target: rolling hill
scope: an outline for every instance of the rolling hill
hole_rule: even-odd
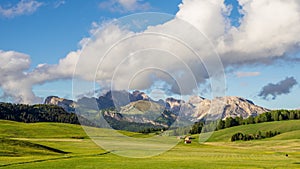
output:
[[[277,140],[296,139],[300,139],[300,134],[299,136],[300,128],[300,121],[298,120],[289,120],[287,121],[281,121],[269,122],[254,124],[245,125],[228,128],[213,132],[212,136],[207,140],[210,142],[220,142],[218,141],[225,142],[230,142],[231,136],[236,133],[240,132],[250,134],[254,134],[258,132],[259,131],[278,131],[282,134],[280,134],[272,138],[268,138],[268,140]],[[205,132],[204,135],[206,134]]]

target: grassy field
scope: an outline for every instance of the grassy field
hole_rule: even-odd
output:
[[[262,123],[249,125],[245,125],[229,128],[214,132],[210,138],[209,137],[208,141],[212,142],[226,141],[230,141],[232,135],[238,132],[240,132],[250,134],[254,134],[260,131],[264,132],[269,131],[277,131],[283,134],[281,134],[272,138],[267,139],[267,140],[278,139],[282,140],[289,139],[300,139],[299,130],[300,132],[300,121],[298,120],[291,120],[289,121],[279,121]]]
[[[300,121],[288,121],[274,122],[229,128],[215,132],[207,142],[203,143],[198,143],[197,139],[193,140],[192,144],[183,144],[181,141],[178,145],[166,152],[156,156],[148,158],[131,158],[121,157],[100,148],[90,139],[86,135],[81,126],[76,125],[52,123],[43,123],[27,124],[8,121],[0,121],[0,168],[10,169],[27,168],[41,168],[45,169],[50,168],[90,169],[121,168],[149,168],[153,169],[158,168],[231,168],[300,168]],[[262,140],[231,142],[229,141],[232,134],[236,132],[254,133],[259,130],[263,131],[276,130],[283,133],[272,138]],[[147,136],[140,134],[123,131],[123,134],[133,137],[142,139]],[[109,132],[109,130],[103,129],[93,129],[101,133]]]

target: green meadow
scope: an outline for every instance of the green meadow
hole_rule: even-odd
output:
[[[198,135],[194,135],[195,138],[191,144],[184,144],[182,140],[173,148],[161,154],[147,158],[129,158],[115,155],[113,151],[109,151],[102,149],[91,140],[85,133],[81,126],[68,124],[56,123],[31,123],[31,124],[0,120],[0,168],[11,169],[25,168],[36,169],[43,169],[52,168],[88,169],[143,168],[155,169],[166,168],[212,168],[210,169],[220,168],[300,168],[300,121],[295,120],[263,123],[233,127],[214,132],[206,142],[198,143]],[[254,133],[261,131],[280,131],[281,134],[274,137],[261,140],[231,142],[230,139],[235,132]],[[154,136],[130,132],[121,131],[121,133],[134,138],[142,139]],[[89,128],[99,133],[106,133],[111,131],[107,129]]]

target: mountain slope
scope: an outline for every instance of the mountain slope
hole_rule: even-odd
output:
[[[56,105],[63,108],[65,110],[69,112],[74,112],[75,110],[75,105],[76,105],[74,101],[62,98],[60,98],[56,96],[49,96],[45,99],[44,104],[49,105]]]
[[[219,112],[223,120],[224,119],[228,117],[234,117],[232,118],[239,117],[247,118],[250,116],[256,116],[265,112],[267,112],[271,110],[256,105],[251,101],[240,97],[232,96],[226,96],[228,97],[217,98],[211,101],[206,99],[203,99],[196,105],[195,114],[194,114],[197,119],[200,119],[206,115],[209,114],[210,109],[213,111],[217,109],[222,109]]]
[[[212,100],[206,99],[199,96],[193,96],[186,102],[181,100],[171,99],[167,99],[167,106],[170,110],[180,112],[180,114],[193,121],[199,120],[207,116],[211,116],[216,118],[220,118],[224,119],[228,117],[240,117],[247,118],[250,116],[256,116],[265,112],[271,111],[270,110],[254,104],[252,101],[239,97],[233,96],[229,96],[216,98]]]

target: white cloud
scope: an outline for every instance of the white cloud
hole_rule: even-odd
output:
[[[200,84],[205,82],[209,77],[207,69],[211,72],[217,73],[215,69],[221,67],[214,61],[212,50],[206,40],[192,30],[198,29],[216,46],[225,67],[253,63],[263,63],[267,60],[271,61],[279,57],[284,58],[291,48],[300,51],[300,3],[296,0],[240,0],[244,16],[241,20],[241,24],[238,28],[231,26],[227,16],[229,8],[224,5],[223,0],[183,0],[176,18],[161,25],[146,28],[145,37],[114,24],[94,25],[91,31],[95,36],[91,38],[84,38],[80,43],[84,48],[71,52],[56,65],[50,65],[44,64],[40,65],[32,71],[28,72],[30,62],[29,56],[15,52],[0,52],[1,66],[6,64],[5,71],[1,71],[1,86],[6,95],[13,97],[15,101],[31,103],[40,99],[32,93],[32,86],[55,80],[75,77],[90,81],[96,80],[103,89],[107,89],[113,80],[115,89],[127,89],[130,83],[130,88],[143,89],[149,88],[157,81],[161,80],[170,85],[169,92],[178,93],[178,86],[183,86],[181,93],[191,93]],[[199,53],[206,65],[205,69],[199,59],[181,43],[171,38],[175,37],[193,47],[195,51]],[[141,3],[137,1],[108,1],[120,4],[123,3],[122,10],[133,10],[124,4]],[[257,76],[260,72],[237,72],[237,77],[252,76]],[[115,49],[104,58],[101,57],[115,44]],[[195,27],[185,24],[180,18],[190,23]],[[116,45],[117,42],[125,38],[121,43]],[[150,32],[157,34],[150,37]],[[188,63],[185,67],[183,63]]]
[[[0,74],[1,79],[0,80],[0,85],[3,90],[4,95],[8,97],[8,99],[12,99],[15,102],[23,102],[25,103],[38,102],[42,101],[37,97],[36,97],[32,91],[32,85],[35,83],[26,77],[28,77],[28,74],[26,72],[28,69],[30,65],[30,60],[29,56],[25,54],[12,51],[0,51],[0,65],[1,69]]]
[[[1,15],[8,18],[12,18],[17,16],[31,14],[35,12],[43,3],[33,0],[20,0],[16,5],[8,7],[9,8],[5,8],[2,6],[0,6],[0,15]]]
[[[56,80],[63,79],[71,79],[79,56],[80,51],[76,52],[70,52],[66,58],[60,60],[59,64],[55,65],[39,64],[33,71],[29,71],[31,61],[29,56],[25,54],[12,51],[0,51],[0,78],[0,86],[3,90],[5,99],[13,101],[19,103],[41,103],[42,99],[34,94],[32,90],[33,86]]]
[[[235,73],[238,78],[245,77],[249,77],[258,76],[262,73],[258,72],[237,72]]]
[[[300,5],[298,0],[288,0],[284,1],[280,0],[241,0],[242,10],[244,16],[241,20],[241,24],[239,28],[232,27],[228,33],[224,35],[224,41],[218,44],[218,49],[224,56],[223,60],[229,64],[235,63],[260,62],[271,60],[275,58],[282,57],[295,47],[299,49],[300,37]]]
[[[192,24],[207,36],[215,46],[222,58],[224,65],[239,65],[249,63],[266,63],[271,61],[275,58],[282,57],[290,51],[295,48],[299,49],[300,45],[300,2],[296,0],[289,0],[285,1],[279,0],[239,0],[239,2],[242,7],[243,18],[240,19],[241,24],[238,28],[231,26],[228,17],[228,13],[230,10],[230,6],[224,6],[224,0],[204,0],[200,1],[196,0],[184,0],[180,6],[180,11],[176,14],[179,18],[183,19]]]
[[[215,41],[222,36],[223,36],[226,30],[226,26],[228,28],[229,20],[223,16],[227,14],[230,9],[224,5],[223,0],[183,0],[181,5],[180,3],[179,7],[180,9],[176,16],[188,22],[193,25],[206,36],[212,41]]]
[[[241,26],[238,28],[231,26],[228,17],[230,8],[224,5],[224,0],[204,0],[200,1],[196,0],[184,0],[180,6],[180,10],[176,15],[178,18],[161,25],[153,27],[149,27],[146,32],[155,32],[170,35],[178,38],[196,47],[196,50],[201,51],[202,57],[206,64],[206,69],[215,68],[216,66],[210,56],[212,53],[207,52],[207,41],[199,39],[195,40],[196,35],[191,32],[191,28],[178,19],[183,19],[193,25],[205,35],[213,43],[220,54],[225,67],[250,63],[263,63],[267,60],[272,60],[278,57],[283,57],[285,53],[295,44],[299,44],[300,26],[299,4],[294,0],[285,1],[277,0],[258,0],[253,0],[246,3],[241,3],[243,9],[244,17],[241,21]],[[134,40],[119,46],[109,57],[103,60],[104,65],[100,65],[102,71],[98,76],[101,86],[109,85],[113,72],[119,67],[118,73],[119,77],[115,82],[120,86],[114,86],[119,89],[126,88],[131,77],[139,70],[147,66],[156,66],[168,72],[178,72],[178,70],[183,69],[181,62],[174,57],[171,53],[164,53],[155,51],[131,56],[130,59],[124,60],[130,53],[134,53],[136,49],[142,49],[148,46],[154,48],[163,49],[174,53],[185,62],[192,63],[188,65],[192,73],[197,74],[196,79],[193,79],[187,76],[176,77],[176,73],[172,74],[176,80],[181,82],[183,86],[188,86],[189,79],[195,80],[198,83],[203,83],[209,76],[199,62],[195,62],[194,58],[188,57],[192,55],[179,45],[159,37],[152,39],[148,37],[139,37]],[[133,32],[127,32],[117,27],[113,27],[103,31],[89,47],[89,53],[103,53],[107,47],[115,41],[134,34]],[[145,71],[138,79],[137,81],[133,81],[131,85],[144,89],[151,87],[155,80],[163,80],[172,85],[172,92],[178,92],[174,83],[174,79],[168,78],[165,74],[157,73],[153,76],[153,71]],[[250,76],[259,75],[259,72],[247,72],[243,73],[239,73],[239,76]],[[195,89],[195,85],[191,82],[189,87],[191,90]],[[124,68],[118,64],[121,62],[124,64]],[[187,93],[192,91],[182,91],[180,92]],[[189,70],[183,70],[187,74]],[[104,48],[99,51],[100,46]],[[90,70],[94,67],[90,65]],[[96,42],[100,40],[101,43]]]
[[[149,3],[145,2],[142,1],[144,0],[109,0],[107,1],[106,1],[99,3],[99,7],[102,9],[107,10],[107,9],[112,12],[118,12],[123,13],[128,12],[141,11],[145,11],[151,8],[151,6]]]

